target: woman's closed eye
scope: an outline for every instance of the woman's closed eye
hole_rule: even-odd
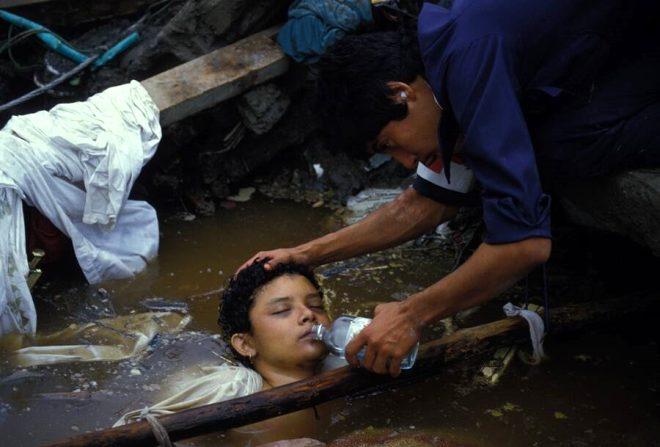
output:
[[[312,297],[308,299],[306,304],[308,308],[312,309],[316,311],[325,311],[325,306],[324,308],[323,300],[319,297],[315,295],[312,296]]]
[[[291,308],[287,306],[288,307],[282,307],[273,309],[271,312],[272,315],[282,315],[290,311],[291,309]]]

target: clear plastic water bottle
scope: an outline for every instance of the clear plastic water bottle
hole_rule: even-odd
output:
[[[317,340],[323,341],[331,352],[336,356],[344,358],[344,354],[345,348],[353,338],[367,326],[372,320],[368,318],[348,316],[341,316],[335,319],[330,329],[319,324],[312,326],[312,336]],[[418,343],[402,361],[400,369],[408,369],[412,368],[418,354],[419,343]],[[366,348],[363,348],[358,354],[358,359],[362,362],[364,358]]]

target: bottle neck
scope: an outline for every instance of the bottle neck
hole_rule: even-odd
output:
[[[321,324],[317,324],[312,326],[312,337],[317,340],[323,341],[325,335],[327,331],[325,327]]]

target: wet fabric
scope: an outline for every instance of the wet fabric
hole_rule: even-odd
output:
[[[621,51],[637,3],[612,0],[595,3],[584,0],[541,3],[528,0],[475,0],[454,2],[450,10],[429,3],[425,4],[419,19],[419,41],[428,81],[444,112],[438,131],[444,164],[448,167],[459,132],[465,135],[463,158],[482,188],[482,202],[487,234],[485,240],[490,243],[507,243],[534,237],[550,237],[550,198],[542,189],[535,150],[527,121],[546,114],[571,98],[587,99],[594,81],[604,70],[614,54]],[[446,169],[447,180],[451,182],[451,169]]]
[[[288,20],[278,34],[277,41],[284,52],[298,62],[303,63],[311,63],[316,62],[326,49],[346,35],[357,30],[362,26],[371,23],[373,19],[370,0],[297,0],[290,6],[288,14]]]
[[[35,208],[71,239],[76,257],[87,280],[92,284],[108,279],[129,277],[142,270],[157,253],[159,235],[156,211],[147,202],[127,200],[131,189],[143,166],[154,154],[161,137],[158,109],[140,83],[134,81],[129,84],[111,88],[82,102],[56,105],[52,110],[12,118],[0,132],[0,228],[0,284],[0,335],[12,332],[35,334],[36,316],[30,293],[24,281],[28,271],[21,200]]]
[[[531,344],[532,342],[534,364],[539,364],[545,357],[545,353],[543,347],[543,342],[545,335],[545,325],[543,319],[535,312],[516,306],[509,302],[503,306],[503,311],[507,317],[511,317],[520,316],[526,321],[529,327]]]
[[[33,341],[34,345],[14,351],[11,362],[20,367],[71,362],[108,361],[115,361],[133,357],[145,351],[157,334],[173,334],[181,332],[191,320],[191,316],[170,312],[149,312],[99,320],[81,325],[73,324],[64,330],[48,335],[37,335]]]
[[[257,372],[252,369],[243,366],[224,363],[216,366],[196,366],[186,370],[171,381],[172,387],[165,387],[171,395],[153,405],[124,414],[113,426],[117,426],[143,419],[148,415],[159,416],[171,414],[180,411],[244,396],[260,391],[263,386],[263,379]]]
[[[168,384],[161,387],[164,391],[157,399],[167,397],[155,404],[124,414],[113,426],[123,425],[144,418],[148,415],[159,416],[170,414],[180,411],[244,396],[255,393],[262,390],[264,383],[259,373],[252,369],[234,363],[224,363],[219,365],[195,366],[184,371],[167,380]],[[323,360],[322,371],[327,371],[349,365],[345,359],[333,355],[329,355]]]

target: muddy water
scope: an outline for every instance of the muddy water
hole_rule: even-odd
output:
[[[40,331],[54,331],[74,322],[89,321],[115,313],[120,315],[145,311],[144,301],[155,297],[175,306],[186,306],[194,319],[182,335],[157,339],[146,356],[133,360],[12,369],[4,353],[0,365],[0,442],[2,446],[32,446],[111,425],[124,411],[145,405],[171,374],[196,363],[215,361],[225,350],[216,336],[217,290],[244,259],[260,249],[297,244],[338,226],[332,212],[289,202],[258,198],[213,217],[188,221],[166,218],[161,227],[162,237],[160,256],[144,273],[129,281],[116,281],[94,287],[86,286],[78,275],[62,272],[46,278],[36,290]],[[328,420],[310,427],[309,435],[328,441],[357,430],[386,427],[400,433],[424,431],[443,438],[474,446],[585,445],[638,446],[660,445],[660,401],[657,394],[660,380],[657,339],[640,325],[633,330],[621,331],[569,339],[550,339],[546,345],[552,361],[534,368],[516,361],[498,386],[488,387],[474,385],[475,371],[454,371],[397,391],[336,401],[327,406]],[[368,315],[379,302],[402,298],[432,283],[452,266],[453,253],[422,244],[329,266],[319,271],[328,293],[330,312]],[[234,445],[223,432],[187,442],[199,446]],[[474,321],[498,314],[502,299],[473,317]],[[441,334],[441,328],[434,328],[428,335]]]

